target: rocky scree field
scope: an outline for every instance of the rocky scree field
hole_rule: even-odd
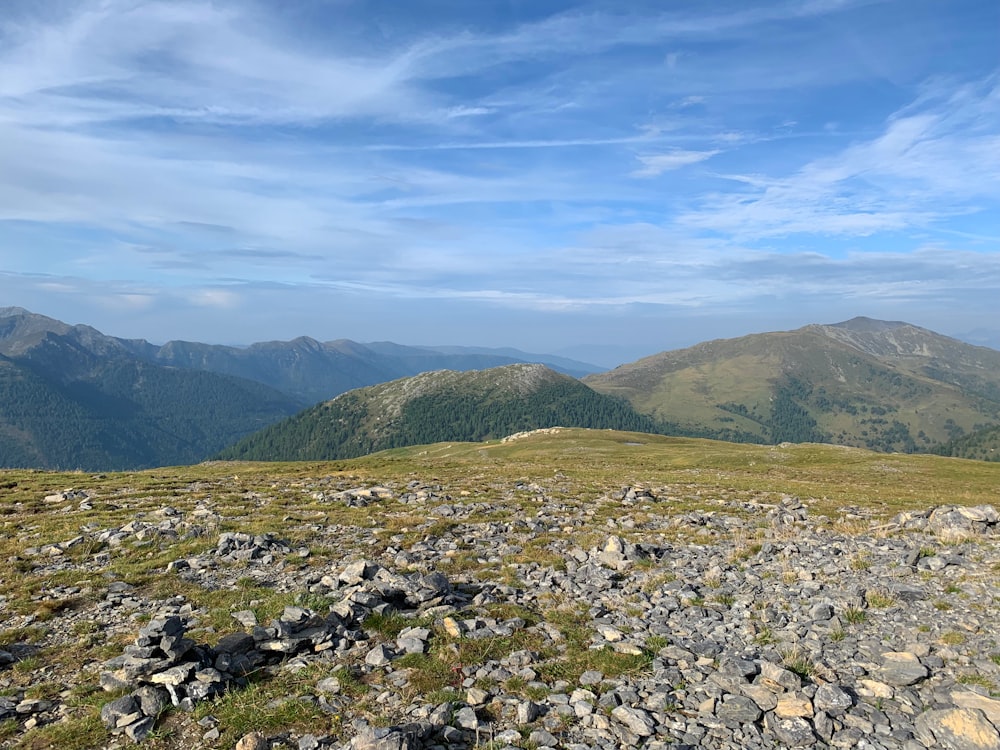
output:
[[[218,463],[126,474],[0,472],[0,542],[7,563],[0,572],[0,746],[16,748],[327,748],[767,748],[771,747],[992,748],[1000,746],[1000,647],[996,616],[1000,594],[1000,465],[932,456],[903,456],[816,445],[753,446],[605,431],[551,429],[490,443],[425,445],[337,463],[283,464]]]

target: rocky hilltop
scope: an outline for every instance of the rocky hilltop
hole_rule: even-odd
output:
[[[0,742],[6,747],[186,747],[387,750],[427,748],[728,748],[829,747],[986,749],[1000,746],[1000,652],[996,627],[1000,561],[1000,518],[993,504],[930,504],[898,512],[769,489],[743,489],[703,468],[679,468],[668,481],[638,460],[622,473],[644,472],[649,481],[613,485],[575,479],[575,456],[589,447],[643,450],[631,436],[612,433],[595,443],[565,443],[559,469],[530,477],[526,462],[505,474],[448,474],[447,463],[382,465],[381,481],[364,466],[301,465],[285,476],[250,465],[221,465],[179,474],[79,477],[79,488],[48,492],[25,476],[8,478],[6,514],[32,512],[34,523],[10,527],[0,628]],[[901,478],[915,457],[872,457],[859,451],[844,459]],[[525,437],[487,450],[514,461],[539,440],[570,439],[559,433]],[[755,449],[779,466],[794,465],[799,448]],[[986,483],[997,473],[986,464],[972,467]],[[947,458],[921,457],[939,468],[953,465]],[[928,494],[949,484],[925,483]]]

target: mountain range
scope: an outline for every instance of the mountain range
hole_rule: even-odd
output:
[[[321,342],[306,337],[239,348],[182,341],[158,346],[143,340],[113,338],[87,326],[66,324],[19,308],[0,308],[0,465],[101,470],[197,462],[212,456],[276,459],[345,457],[389,447],[441,440],[477,440],[545,426],[605,427],[748,442],[827,442],[873,449],[994,458],[1000,417],[1000,353],[902,322],[856,318],[845,322],[706,342],[690,348],[660,353],[602,373],[586,363],[511,350],[464,347],[409,347],[391,343]]]
[[[86,325],[72,325],[16,307],[0,308],[0,466],[100,470],[123,469],[198,462],[251,433],[291,415],[312,404],[351,389],[440,368],[460,370],[487,368],[536,358],[579,376],[598,369],[590,365],[559,357],[547,358],[513,350],[407,347],[390,343],[362,344],[345,340],[323,343],[303,337],[291,341],[257,343],[245,348],[176,341],[157,346],[144,340],[115,338]]]

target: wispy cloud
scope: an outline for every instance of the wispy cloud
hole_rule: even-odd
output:
[[[747,189],[707,195],[699,208],[680,217],[681,223],[689,227],[724,232],[743,239],[800,234],[820,234],[865,236],[880,232],[932,228],[943,219],[976,212],[986,205],[994,205],[1000,192],[1000,94],[995,78],[954,89],[940,81],[916,101],[890,117],[878,137],[850,145],[838,153],[812,160],[786,178],[759,174],[729,175]]]
[[[655,177],[665,172],[670,171],[706,160],[717,154],[719,150],[703,151],[690,151],[677,149],[664,154],[646,155],[637,157],[643,166],[631,174],[636,177]]]
[[[809,291],[815,299],[974,304],[993,283],[1000,187],[1000,89],[990,20],[1000,23],[1000,11],[966,0],[941,8],[895,0],[814,0],[810,2],[628,4],[619,8],[581,0],[554,13],[535,3],[493,13],[473,2],[448,9],[418,0],[386,18],[363,3],[278,4],[272,0],[69,0],[50,4],[11,0],[0,20],[0,262],[0,288],[31,308],[33,297],[138,311],[134,321],[156,320],[163,327],[212,316],[238,326],[239,315],[265,308],[310,322],[310,310],[338,310],[337,321],[355,321],[358,298],[384,303],[372,319],[409,319],[410,305],[450,304],[458,319],[503,309],[525,315],[648,315],[743,308]],[[948,263],[961,256],[971,265],[950,272]]]

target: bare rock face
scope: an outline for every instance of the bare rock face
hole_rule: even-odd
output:
[[[970,708],[956,708],[930,711],[918,716],[915,724],[917,736],[927,747],[940,748],[944,750],[994,750],[1000,747],[1000,732],[995,725],[988,721],[981,710]]]

